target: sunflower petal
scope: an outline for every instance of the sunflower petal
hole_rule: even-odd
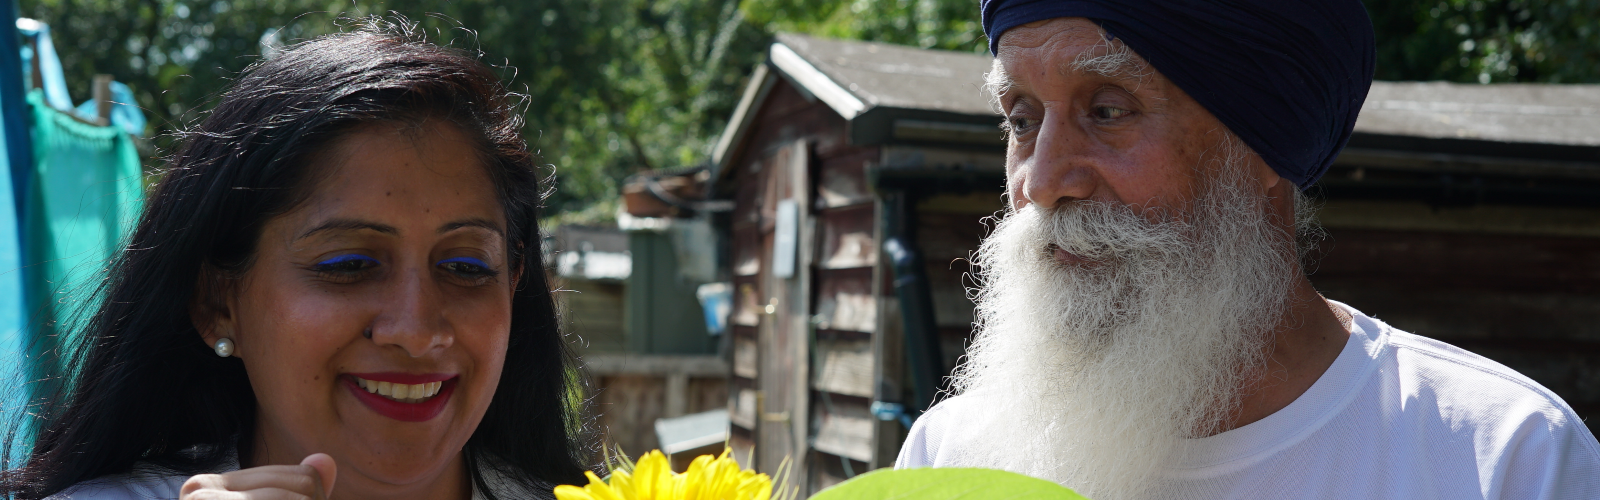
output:
[[[588,493],[584,488],[571,485],[559,485],[554,488],[554,494],[558,500],[595,500],[593,496]]]

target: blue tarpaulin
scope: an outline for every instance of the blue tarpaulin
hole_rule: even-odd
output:
[[[0,423],[10,423],[14,413],[24,407],[27,395],[21,388],[23,384],[3,381],[23,381],[28,372],[25,354],[27,346],[24,334],[26,313],[23,300],[23,278],[18,215],[11,174],[12,165],[7,155],[0,154],[0,389]],[[0,119],[0,137],[4,137],[5,123]],[[18,464],[0,464],[8,467]]]

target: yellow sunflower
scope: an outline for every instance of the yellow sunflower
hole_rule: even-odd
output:
[[[591,472],[585,472],[590,482],[582,487],[570,485],[559,485],[553,490],[558,500],[773,500],[773,480],[768,475],[742,469],[730,455],[730,450],[726,449],[717,457],[703,455],[694,459],[686,472],[679,474],[672,471],[667,457],[659,451],[651,451],[630,467],[625,461],[610,474],[609,483]]]

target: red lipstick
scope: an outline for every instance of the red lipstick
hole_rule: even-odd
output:
[[[386,417],[405,422],[423,422],[433,418],[443,411],[459,379],[455,374],[362,373],[357,374],[353,373],[341,378],[341,381],[360,402],[377,413]],[[370,381],[412,385],[434,382],[442,382],[437,394],[423,401],[414,403],[401,402],[366,390],[357,383],[356,377]]]

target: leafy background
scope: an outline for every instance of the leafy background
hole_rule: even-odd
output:
[[[396,12],[421,23],[437,42],[481,50],[485,61],[498,65],[516,90],[529,95],[526,135],[548,165],[556,188],[547,202],[552,222],[605,223],[615,211],[620,180],[636,171],[689,166],[704,162],[774,32],[786,31],[980,53],[986,47],[974,0],[409,0],[405,1],[325,0],[23,0],[20,13],[49,23],[75,99],[86,100],[93,74],[106,73],[132,86],[151,121],[152,168],[172,146],[169,133],[196,122],[221,90],[266,48],[349,27],[339,19]],[[1472,82],[1600,83],[1600,0],[1490,1],[1365,0],[1378,34],[1378,79]]]

